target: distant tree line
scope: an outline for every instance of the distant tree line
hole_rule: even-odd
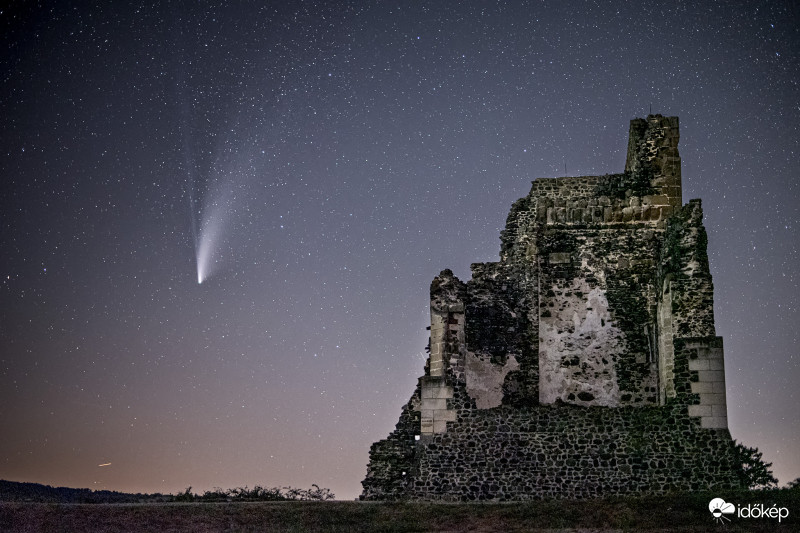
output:
[[[0,501],[13,502],[69,503],[129,503],[162,502],[171,501],[172,495],[131,493],[126,493],[104,490],[92,490],[85,488],[80,489],[63,487],[55,487],[34,483],[25,483],[0,480]]]
[[[257,485],[251,489],[247,487],[229,489],[225,490],[218,488],[205,492],[201,495],[192,493],[190,486],[183,492],[173,496],[173,501],[180,502],[244,502],[267,501],[323,501],[335,499],[335,495],[328,488],[321,488],[314,483],[311,489],[301,489],[289,487],[281,488],[266,488]]]
[[[191,493],[191,486],[183,492],[175,494],[136,494],[102,490],[79,489],[63,487],[52,487],[48,485],[0,480],[0,501],[11,502],[61,503],[76,504],[133,503],[203,502],[244,502],[267,501],[323,501],[335,499],[335,495],[328,488],[321,488],[314,483],[310,489],[301,489],[289,487],[281,488],[265,488],[257,485],[253,489],[243,488],[224,489],[216,488],[201,495]]]

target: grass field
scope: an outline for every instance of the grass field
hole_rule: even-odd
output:
[[[747,532],[800,531],[800,491],[776,490],[723,496],[738,505],[760,504],[767,508],[775,506],[789,509],[789,517],[780,521],[770,518],[740,518],[735,516],[725,525],[716,523],[708,509],[708,502],[716,495],[698,494],[684,496],[636,497],[575,501],[543,501],[524,503],[485,504],[326,502],[188,503],[99,504],[0,503],[0,531],[19,532],[175,532],[272,532],[339,532],[362,531],[391,532],[434,532],[617,531],[678,531]]]

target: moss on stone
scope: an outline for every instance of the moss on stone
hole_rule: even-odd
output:
[[[639,170],[632,172],[627,172],[616,174],[608,174],[601,177],[598,181],[594,191],[595,196],[599,197],[603,196],[620,199],[629,196],[642,196],[656,194],[656,190],[651,184],[654,176],[651,166],[645,166]]]

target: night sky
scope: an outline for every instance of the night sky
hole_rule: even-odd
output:
[[[798,350],[800,187],[800,17],[794,1],[771,2],[258,2],[221,5],[199,2],[109,2],[75,8],[72,2],[18,2],[0,13],[0,186],[0,479],[99,489],[157,492],[252,486],[327,486],[342,500],[360,494],[371,442],[387,437],[424,368],[430,280],[445,267],[468,280],[470,263],[498,260],[499,236],[512,202],[528,193],[533,178],[622,172],[630,119],[653,113],[680,116],[684,200],[702,197],[714,280],[717,334],[724,337],[729,420],[732,437],[761,450],[783,484],[800,476],[800,354]]]

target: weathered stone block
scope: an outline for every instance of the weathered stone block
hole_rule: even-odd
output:
[[[539,222],[543,222],[547,221],[547,217],[548,209],[545,205],[540,205],[537,209],[537,219]]]
[[[437,376],[442,375],[444,368],[444,363],[441,361],[431,361],[429,365],[430,372],[432,376]]]
[[[643,197],[643,203],[647,205],[659,206],[660,205],[669,205],[669,197],[666,195],[650,195]]]
[[[662,213],[660,207],[651,207],[650,212],[650,220],[655,221],[657,221],[661,219]]]
[[[727,429],[727,417],[701,417],[701,427],[711,429]]]
[[[710,417],[712,414],[712,406],[708,405],[688,405],[688,412],[689,416],[697,417],[704,416]]]
[[[633,208],[630,207],[626,207],[622,209],[622,220],[623,222],[627,222],[631,220],[633,216]]]
[[[698,370],[699,382],[709,382],[720,381],[724,382],[724,372],[719,370]]]
[[[445,420],[437,420],[435,419],[433,423],[433,432],[436,433],[442,433],[446,432],[447,428],[447,421]]]
[[[443,410],[447,409],[447,400],[443,398],[432,398],[430,399],[423,399],[422,406],[423,411],[426,409]]]
[[[453,389],[450,387],[444,385],[438,386],[423,385],[421,391],[423,400],[430,399],[445,399],[453,397]]]
[[[554,264],[563,264],[570,263],[571,259],[569,253],[550,253],[548,259],[549,263]]]
[[[703,394],[701,397],[701,404],[710,405],[726,405],[726,399],[724,394],[714,393],[710,393],[708,394]]]
[[[727,409],[726,405],[725,405],[716,404],[711,406],[712,408],[712,416],[717,417],[727,417]]]
[[[455,421],[457,413],[453,410],[437,410],[434,414],[434,420]]]

